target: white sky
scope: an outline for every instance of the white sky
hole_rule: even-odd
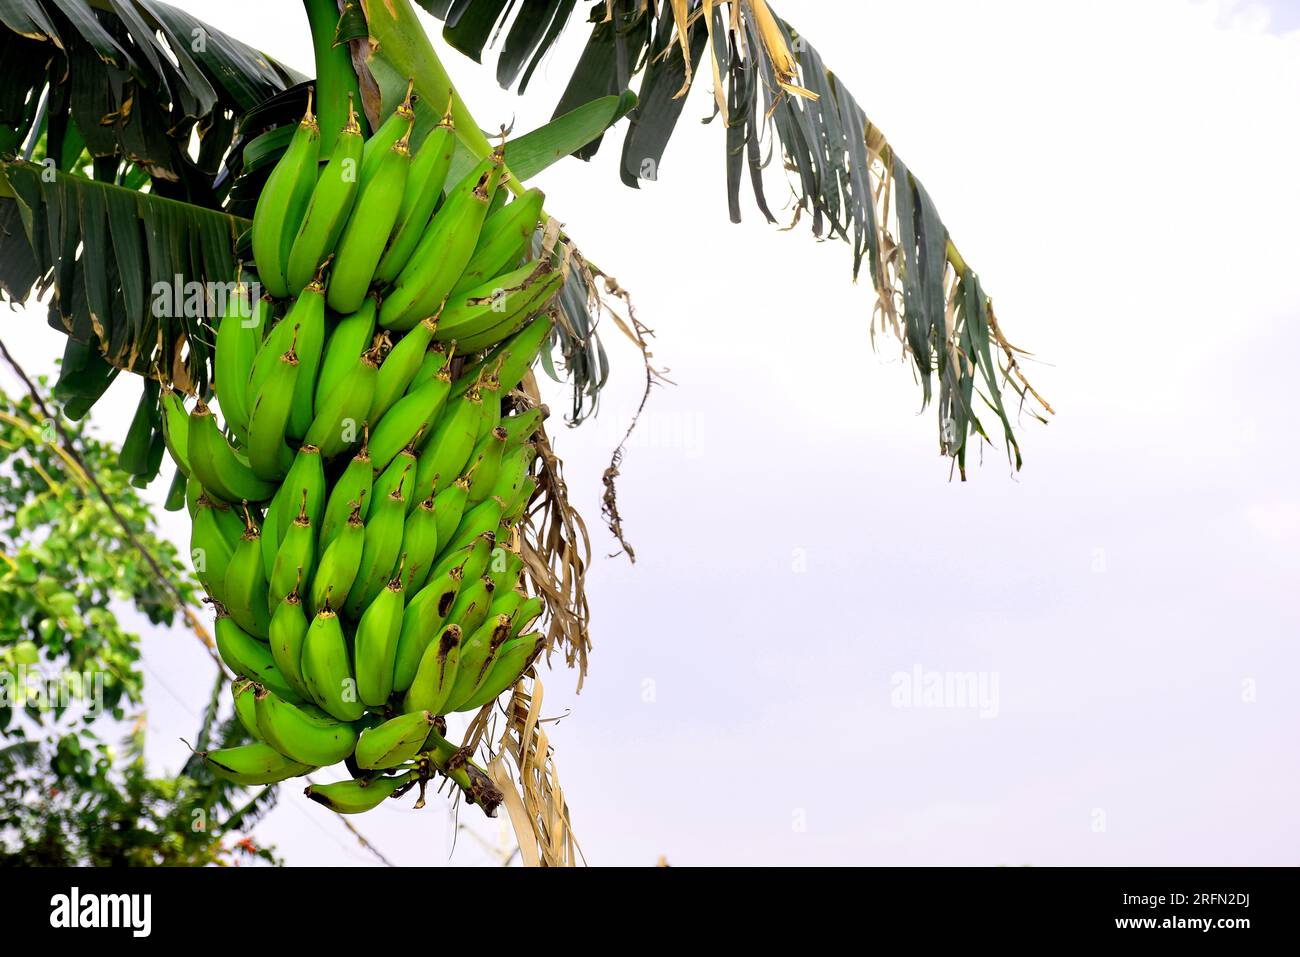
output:
[[[847,249],[767,228],[753,212],[739,228],[727,224],[720,127],[692,122],[709,110],[708,81],[698,83],[656,183],[637,193],[617,183],[617,135],[590,166],[567,160],[537,179],[583,248],[628,287],[677,386],[659,391],[625,461],[619,499],[639,563],[617,558],[599,520],[600,475],[640,391],[637,354],[606,327],[615,372],[600,420],[557,436],[574,500],[587,516],[597,555],[589,580],[595,650],[587,687],[575,698],[569,673],[546,676],[550,732],[577,833],[593,864],[650,864],[663,853],[675,864],[1293,864],[1300,788],[1292,761],[1300,706],[1295,589],[1300,519],[1287,343],[1300,303],[1295,287],[1300,4],[1159,0],[1073,4],[854,1],[782,5],[929,189],[962,252],[980,272],[1009,338],[1039,356],[1029,374],[1061,413],[1049,428],[1024,423],[1025,472],[1011,476],[1000,449],[989,449],[966,485],[951,483],[909,369],[867,341],[870,291],[848,283]],[[152,760],[175,770],[210,683],[211,670],[193,638],[144,626]],[[521,100],[496,88],[490,72],[451,52],[446,62],[482,124],[530,129],[547,119],[585,36],[573,30]],[[451,827],[437,800],[422,812],[387,807],[352,820],[391,858],[405,864],[483,864],[489,857],[469,838],[449,857]],[[286,786],[279,807],[256,832],[295,864],[368,864],[338,823]],[[307,72],[310,43],[297,4],[263,5],[250,25],[245,5],[187,0],[179,5]],[[893,707],[890,676],[920,671],[980,672],[997,682],[996,711]],[[2,320],[5,338],[33,369],[51,370],[61,342],[36,311]],[[104,434],[121,437],[138,392],[118,386],[94,415]],[[185,523],[169,514],[166,527],[187,551]]]

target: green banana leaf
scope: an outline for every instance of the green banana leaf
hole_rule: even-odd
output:
[[[69,416],[83,417],[121,369],[183,379],[205,389],[208,340],[200,310],[177,316],[156,315],[151,308],[153,283],[180,272],[189,281],[228,280],[234,263],[233,238],[239,220],[220,212],[238,175],[244,140],[235,127],[239,117],[262,112],[288,90],[287,108],[302,108],[302,76],[181,10],[153,0],[5,0],[0,3],[0,55],[7,72],[0,89],[0,296],[15,303],[49,290],[49,323],[68,335],[56,393]],[[197,133],[198,154],[189,151]]]
[[[526,181],[595,140],[636,107],[638,97],[628,89],[619,94],[607,96],[585,103],[537,128],[517,136],[508,137],[506,143],[506,165],[519,180]],[[404,97],[407,84],[406,74],[382,55],[383,47],[368,65],[380,91],[379,119],[392,112]],[[434,104],[429,97],[420,96],[414,105],[415,121],[411,142],[417,146],[440,119],[444,104]],[[448,176],[452,182],[465,175],[480,159],[458,140]]]
[[[854,281],[865,265],[877,292],[870,322],[898,331],[921,379],[924,404],[936,397],[941,451],[954,458],[964,478],[969,435],[984,436],[970,403],[977,394],[1001,421],[1008,457],[1018,469],[1022,462],[1007,406],[1041,417],[1052,410],[1030,388],[985,299],[981,310],[959,308],[958,287],[978,288],[921,180],[900,158],[806,36],[775,14],[765,0],[741,3],[740,30],[734,32],[720,2],[713,6],[712,47],[701,0],[655,3],[638,0],[603,0],[585,5],[585,17],[576,16],[576,3],[553,0],[508,5],[495,0],[416,0],[427,11],[444,22],[443,39],[478,63],[489,46],[498,47],[497,76],[502,87],[524,90],[537,64],[553,47],[564,28],[585,19],[591,33],[554,111],[557,116],[632,86],[639,95],[623,137],[620,177],[630,188],[663,175],[661,161],[686,101],[681,92],[701,76],[713,77],[706,54],[717,63],[726,110],[726,189],[731,220],[741,221],[741,181],[747,179],[757,207],[769,222],[775,222],[766,199],[763,174],[773,159],[782,167],[815,236],[843,239],[850,248]],[[766,10],[796,66],[778,77],[764,33],[755,24],[758,9]],[[573,151],[578,158],[590,159],[602,143],[598,136]],[[966,347],[980,351],[980,342],[993,343],[978,360]],[[1005,389],[1025,401],[1003,402]],[[957,316],[958,328],[947,329],[948,314]],[[812,93],[807,98],[787,89],[789,85]]]
[[[222,289],[236,274],[235,245],[248,222],[223,212],[64,173],[21,161],[0,162],[0,206],[4,231],[0,238],[0,282],[7,297],[18,302],[51,289],[48,317],[50,325],[68,335],[68,352],[56,393],[60,399],[82,398],[66,410],[75,418],[84,413],[108,384],[115,369],[124,369],[206,392],[211,345],[209,293]]]

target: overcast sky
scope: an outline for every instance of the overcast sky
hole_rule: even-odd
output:
[[[869,345],[870,289],[850,285],[847,248],[767,227],[748,205],[745,225],[727,223],[721,127],[695,123],[711,106],[708,80],[698,83],[656,181],[638,193],[618,184],[616,136],[590,166],[567,160],[536,180],[584,250],[629,288],[676,386],[659,390],[625,460],[619,499],[638,563],[618,557],[599,520],[600,475],[641,388],[637,354],[606,326],[614,373],[599,420],[555,438],[598,554],[588,579],[595,655],[582,695],[563,669],[544,675],[551,735],[579,841],[593,864],[846,864],[1294,864],[1300,840],[1295,750],[1300,704],[1296,593],[1300,531],[1293,379],[1299,182],[1300,4],[1170,0],[1079,4],[855,1],[775,5],[808,37],[927,187],[964,255],[979,271],[1011,341],[1037,354],[1027,371],[1060,413],[1049,427],[1023,422],[1024,471],[1013,475],[1000,448],[988,448],[966,484],[955,483],[936,451],[935,419],[894,348]],[[151,759],[174,771],[210,685],[211,667],[191,635],[144,626]],[[530,129],[547,119],[585,37],[572,30],[522,99],[496,89],[490,72],[451,52],[446,63],[481,123]],[[452,825],[438,800],[421,812],[389,806],[352,820],[395,862],[482,864],[491,859],[468,837],[451,853]],[[369,864],[336,820],[286,786],[280,806],[256,831],[295,864]],[[243,4],[186,0],[179,5],[309,73],[310,43],[297,4],[263,5],[252,23]],[[52,370],[60,342],[35,311],[2,319],[5,339],[35,369]],[[910,687],[969,673],[982,700],[930,708]],[[104,435],[123,435],[139,390],[117,387],[94,414]],[[186,524],[169,514],[166,527],[187,551]]]

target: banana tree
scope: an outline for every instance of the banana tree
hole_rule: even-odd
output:
[[[0,6],[0,44],[12,76],[0,98],[0,292],[14,303],[47,296],[49,324],[68,336],[56,392],[66,416],[81,419],[123,369],[142,377],[142,398],[129,438],[132,470],[141,485],[158,476],[168,435],[158,385],[203,399],[212,397],[216,309],[211,292],[248,268],[253,258],[249,225],[273,171],[314,103],[326,157],[352,99],[364,130],[375,131],[415,91],[408,137],[415,144],[445,121],[456,135],[446,182],[453,183],[493,156],[494,144],[456,89],[409,0],[305,0],[315,51],[315,76],[309,78],[175,8],[152,0],[15,0]],[[770,223],[764,171],[776,158],[813,233],[845,241],[854,280],[864,268],[875,290],[871,327],[895,336],[914,364],[926,403],[935,398],[941,449],[964,477],[969,449],[991,439],[978,414],[983,406],[998,420],[1008,458],[1022,465],[1010,408],[1050,413],[1026,380],[977,273],[962,256],[925,188],[806,39],[762,0],[603,0],[580,11],[575,0],[509,4],[496,0],[420,0],[451,46],[478,61],[496,43],[498,82],[522,92],[563,30],[586,15],[591,35],[547,126],[507,139],[497,156],[503,193],[523,195],[529,179],[562,157],[591,158],[608,130],[625,118],[620,175],[629,188],[658,177],[662,158],[696,77],[707,73],[726,143],[725,177],[732,220],[739,221],[741,179]],[[481,805],[504,799],[527,862],[571,863],[576,852],[548,744],[539,722],[540,681],[516,684],[487,772],[464,773],[489,721],[489,704],[471,728],[471,741],[438,767]],[[539,485],[519,547],[532,587],[547,605],[546,647],[584,673],[589,641],[583,578],[590,554],[585,525],[568,502],[559,466],[542,432],[538,442]],[[621,293],[596,264],[599,252],[571,250],[542,369],[572,386],[571,425],[591,414],[611,371],[594,320]],[[185,506],[185,475],[173,476],[168,507]],[[606,516],[619,534],[610,489]],[[536,384],[527,377],[522,390],[537,399]],[[622,326],[644,346],[635,322]]]

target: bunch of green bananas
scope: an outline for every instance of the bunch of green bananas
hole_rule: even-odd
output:
[[[251,246],[264,297],[242,283],[215,331],[214,388],[224,423],[201,398],[191,408],[172,390],[163,394],[164,438],[187,481],[195,570],[216,608],[216,648],[238,678],[233,688],[237,713],[255,743],[205,754],[220,774],[248,785],[275,782],[344,761],[352,780],[308,788],[309,796],[343,813],[365,810],[426,780],[431,766],[455,778],[468,770],[446,738],[443,715],[480,708],[514,685],[543,650],[544,640],[529,628],[544,611],[543,599],[526,591],[516,530],[538,486],[532,470],[543,412],[512,395],[550,335],[553,319],[545,310],[567,268],[549,258],[527,262],[541,212],[541,194],[532,190],[508,203],[494,204],[503,161],[499,150],[444,193],[454,131],[446,116],[412,157],[408,143],[414,118],[408,97],[368,141],[351,112],[327,163],[318,171],[316,123],[309,108],[258,201]]]

